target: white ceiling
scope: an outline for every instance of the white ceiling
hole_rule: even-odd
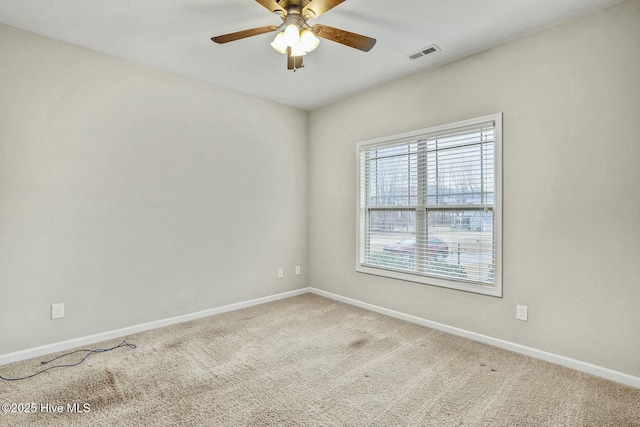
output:
[[[378,43],[370,52],[366,53],[322,39],[320,46],[305,57],[305,68],[294,72],[286,70],[286,58],[269,47],[275,32],[220,45],[210,42],[213,36],[271,24],[279,25],[282,20],[253,0],[0,0],[0,22],[46,36],[143,64],[303,109],[310,110],[375,86],[458,59],[549,26],[615,3],[619,0],[348,0],[309,23],[320,23],[376,38]],[[439,45],[442,51],[412,62],[406,56],[431,44]]]

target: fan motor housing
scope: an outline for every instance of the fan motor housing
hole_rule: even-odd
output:
[[[282,8],[286,10],[288,15],[292,14],[296,14],[300,15],[304,6],[309,3],[309,0],[282,0],[277,2]]]

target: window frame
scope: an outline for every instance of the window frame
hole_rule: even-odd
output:
[[[502,201],[502,147],[503,143],[502,130],[502,112],[489,115],[455,122],[359,142],[356,145],[356,272],[375,275],[395,279],[498,297],[502,297]],[[398,144],[407,143],[436,134],[481,124],[494,121],[494,179],[493,230],[495,242],[494,255],[494,282],[493,286],[418,274],[364,265],[365,225],[367,218],[365,211],[367,207],[361,191],[361,174],[362,170],[361,159],[361,151],[391,144]],[[424,211],[429,211],[426,205]]]

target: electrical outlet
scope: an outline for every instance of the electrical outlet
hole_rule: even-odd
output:
[[[284,272],[283,268],[278,268],[277,273],[277,278],[283,278],[284,276]]]
[[[528,321],[528,307],[526,306],[521,305],[517,305],[516,315],[516,319],[524,321]]]
[[[299,266],[295,266],[295,275],[300,275],[301,273],[301,267]]]
[[[65,317],[64,316],[64,303],[59,303],[55,304],[51,304],[51,319],[56,319]]]

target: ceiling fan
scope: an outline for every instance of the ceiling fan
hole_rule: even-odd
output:
[[[318,37],[329,40],[366,52],[372,49],[376,42],[376,39],[320,24],[310,26],[306,21],[318,17],[346,0],[255,0],[275,14],[280,16],[283,22],[280,26],[270,25],[222,35],[210,38],[212,41],[221,44],[257,35],[279,31],[271,45],[275,50],[287,56],[287,68],[294,71],[299,68],[304,67],[303,57],[317,47],[319,43]]]

